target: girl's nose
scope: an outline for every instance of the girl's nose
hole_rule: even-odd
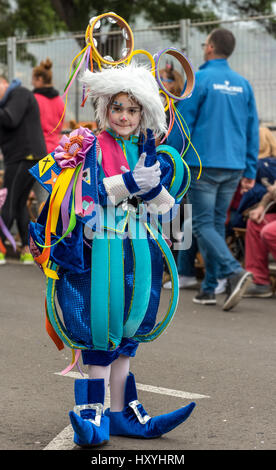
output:
[[[123,114],[121,117],[122,122],[123,121],[126,121],[127,119],[125,115]]]

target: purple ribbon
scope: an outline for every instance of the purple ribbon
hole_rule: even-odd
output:
[[[14,250],[15,252],[16,250],[16,245],[15,241],[13,237],[6,226],[1,216],[0,217],[0,227],[2,231],[5,236],[10,242],[11,243]]]
[[[74,181],[74,176],[73,176],[68,187],[65,195],[62,202],[61,207],[62,227],[62,233],[63,235],[66,231],[69,225],[69,206],[70,198]],[[71,237],[71,231],[67,236]]]
[[[90,55],[90,52],[91,46],[89,46],[87,52],[86,62],[85,67],[85,71],[88,67]],[[84,83],[83,88],[82,101],[84,101],[85,95],[85,85]]]

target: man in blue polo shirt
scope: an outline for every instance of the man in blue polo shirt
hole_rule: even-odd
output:
[[[216,304],[214,291],[217,285],[217,278],[228,278],[227,295],[223,305],[223,310],[229,310],[237,304],[252,278],[251,273],[245,271],[231,253],[225,241],[225,224],[227,211],[239,182],[243,192],[254,186],[259,146],[259,125],[254,96],[252,88],[248,81],[230,68],[227,59],[233,52],[235,45],[235,39],[231,31],[219,27],[211,32],[203,45],[205,62],[196,74],[195,87],[191,98],[179,102],[178,109],[183,116],[189,128],[192,142],[198,153],[202,163],[202,174],[198,180],[199,163],[191,145],[187,152],[185,158],[191,169],[192,178],[188,198],[192,206],[193,232],[197,239],[199,249],[204,259],[205,267],[205,275],[199,293],[194,297],[193,302],[204,304]],[[181,151],[183,143],[178,126],[174,125],[167,143]]]

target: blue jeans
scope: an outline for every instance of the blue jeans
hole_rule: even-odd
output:
[[[195,277],[196,273],[195,268],[195,261],[198,250],[198,246],[197,241],[195,236],[191,233],[188,233],[188,236],[191,237],[191,246],[187,249],[179,249],[177,256],[177,267],[179,275],[184,276],[191,277]],[[192,232],[192,218],[188,218],[190,219],[185,220],[183,225],[184,237],[188,230]]]
[[[199,250],[203,256],[205,267],[205,276],[201,286],[204,291],[212,293],[217,285],[217,277],[224,278],[228,277],[232,274],[242,270],[240,263],[233,257],[225,241],[225,224],[227,215],[227,211],[242,175],[243,170],[230,170],[211,168],[203,168],[201,176],[197,181],[198,168],[191,168],[191,183],[188,195],[188,201],[192,206],[192,211],[193,233],[197,239]]]

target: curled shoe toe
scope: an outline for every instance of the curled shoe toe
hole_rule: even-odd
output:
[[[103,416],[101,420],[101,426],[99,427],[94,424],[90,421],[79,416],[75,412],[71,411],[69,413],[70,420],[74,431],[74,442],[78,445],[82,447],[90,447],[102,445],[109,441],[109,420],[107,417]]]
[[[153,438],[158,437],[172,430],[186,420],[190,416],[196,404],[193,402],[186,406],[172,412],[151,418],[147,413],[137,398],[137,393],[134,375],[130,373],[126,380],[125,389],[125,398],[123,411],[117,412],[111,412],[109,408],[105,412],[105,416],[109,417],[110,421],[110,435],[120,435],[132,437],[147,438]]]

